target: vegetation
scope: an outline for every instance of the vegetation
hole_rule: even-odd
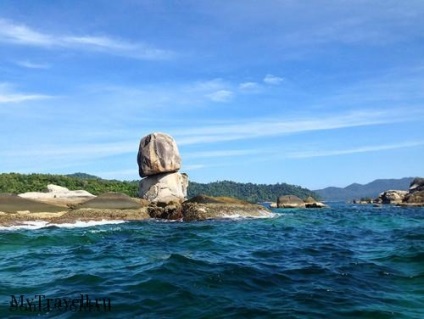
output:
[[[53,184],[65,187],[71,190],[76,190],[83,189],[95,195],[107,192],[118,192],[126,194],[132,197],[137,197],[138,191],[138,181],[129,181],[107,180],[91,175],[83,173],[77,173],[69,175],[33,174],[4,173],[0,175],[0,193],[13,193],[17,194],[27,192],[36,192],[45,191],[48,184]],[[276,201],[279,196],[284,195],[295,195],[303,199],[311,196],[318,199],[318,195],[309,190],[304,188],[283,183],[279,184],[270,185],[247,183],[238,183],[230,181],[222,181],[205,184],[190,182],[188,190],[188,198],[194,197],[200,194],[217,197],[223,196],[239,198],[251,202]]]
[[[256,203],[257,202],[271,201],[275,202],[279,196],[286,195],[294,195],[304,199],[310,196],[314,197],[317,200],[319,196],[308,189],[283,183],[279,183],[271,185],[247,183],[238,183],[230,181],[220,181],[206,184],[202,184],[194,182],[190,182],[188,190],[188,199],[200,194],[217,197],[226,196],[233,197]]]
[[[13,193],[36,192],[45,191],[48,184],[53,184],[65,187],[71,190],[78,190],[83,189],[95,195],[107,192],[118,192],[126,194],[133,197],[136,197],[138,192],[138,181],[132,181],[105,180],[91,175],[80,173],[69,175],[35,174],[27,174],[9,173],[7,174],[0,174],[0,193]]]

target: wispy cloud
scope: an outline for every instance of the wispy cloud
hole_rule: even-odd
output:
[[[24,149],[20,150],[7,151],[2,153],[3,156],[12,157],[23,157],[30,156],[34,158],[40,157],[52,159],[67,159],[71,157],[74,159],[84,159],[88,158],[92,159],[129,153],[134,153],[137,148],[137,143],[122,141],[124,142],[106,143],[87,143],[79,145],[68,145],[65,147],[55,144],[51,145],[39,143],[35,148],[28,147]]]
[[[255,154],[264,152],[264,150],[252,149],[235,149],[231,150],[220,150],[208,151],[196,152],[192,152],[185,154],[185,158],[189,159],[196,158],[214,158],[229,157],[242,156]]]
[[[239,90],[244,93],[255,93],[260,91],[261,90],[261,86],[258,83],[254,82],[244,82],[239,84]]]
[[[219,90],[206,95],[209,99],[215,102],[228,102],[233,98],[234,94],[232,91],[226,90]]]
[[[34,69],[48,69],[52,66],[48,65],[50,64],[36,63],[26,60],[22,60],[24,61],[16,61],[15,63],[20,66],[25,68]]]
[[[214,143],[224,141],[238,140],[255,138],[267,136],[276,136],[315,131],[330,130],[354,127],[375,125],[400,122],[407,121],[413,119],[412,114],[410,118],[399,114],[395,111],[391,112],[388,110],[384,112],[370,111],[363,110],[343,114],[323,116],[321,118],[291,119],[267,119],[245,122],[228,122],[224,124],[206,126],[184,130],[176,131],[174,133],[178,140],[179,144],[185,145],[203,143]]]
[[[267,74],[263,79],[264,83],[271,85],[277,85],[281,84],[284,80],[285,79],[271,74]]]
[[[381,145],[368,146],[364,146],[360,147],[347,149],[329,150],[318,150],[294,152],[287,153],[286,156],[288,158],[305,158],[322,157],[337,156],[353,154],[360,153],[374,152],[390,150],[418,147],[424,146],[424,142],[416,141],[407,142],[395,144]]]
[[[40,32],[22,24],[16,24],[7,20],[0,19],[0,42],[9,43],[19,45],[32,46],[52,49],[65,48],[84,51],[94,51],[140,59],[153,60],[169,59],[175,56],[174,52],[167,50],[159,49],[145,43],[133,42],[106,36],[83,35],[81,36],[66,35],[60,34],[58,35]]]
[[[52,96],[40,94],[28,93],[17,92],[13,89],[11,85],[6,83],[0,83],[0,104],[3,103],[18,103],[27,101],[38,100],[49,99],[54,97]]]

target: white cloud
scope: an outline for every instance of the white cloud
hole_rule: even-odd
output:
[[[258,83],[254,82],[244,82],[239,84],[239,89],[243,92],[257,92],[260,90],[260,86]]]
[[[52,98],[52,96],[39,94],[27,93],[16,92],[13,90],[11,85],[7,83],[0,83],[0,104],[3,103],[17,103],[34,100],[39,100]]]
[[[227,102],[231,100],[233,96],[234,95],[232,91],[226,90],[219,90],[212,93],[206,95],[209,99],[215,102]]]
[[[361,153],[383,151],[388,150],[392,150],[404,148],[410,148],[415,147],[424,146],[424,142],[411,141],[413,142],[407,142],[396,144],[383,145],[365,146],[356,148],[339,150],[319,150],[295,152],[288,153],[286,154],[288,158],[306,158],[321,157],[336,156],[352,154]]]
[[[15,63],[20,66],[23,67],[31,69],[49,69],[50,67],[50,65],[48,64],[36,63],[26,60],[22,61],[16,61]]]
[[[13,43],[37,46],[49,46],[54,45],[55,41],[54,38],[48,35],[40,33],[29,28],[24,25],[20,25],[11,23],[3,19],[0,19],[0,41]]]
[[[242,156],[260,153],[263,153],[263,150],[249,149],[242,149],[240,150],[219,150],[209,151],[195,152],[187,153],[184,157],[188,159],[195,158],[208,158],[227,157]]]
[[[45,95],[29,94],[4,94],[0,93],[0,103],[17,103],[26,101],[37,100],[48,99],[52,97],[50,96]]]
[[[277,119],[264,119],[246,122],[232,122],[225,124],[210,126],[205,126],[186,130],[174,131],[179,144],[183,145],[196,144],[248,139],[269,136],[276,136],[316,131],[340,129],[344,128],[375,125],[408,121],[414,118],[413,113],[409,117],[400,115],[399,112],[387,110],[384,112],[368,111],[364,110],[338,115],[321,116],[320,118],[307,119]]]
[[[152,47],[143,43],[135,43],[104,36],[100,37],[91,35],[76,36],[62,35],[56,35],[38,32],[24,25],[19,25],[0,18],[0,42],[10,43],[29,46],[33,46],[47,48],[64,48],[87,51],[98,51],[111,54],[125,56],[134,58],[151,60],[168,59],[174,56],[173,52]]]
[[[284,80],[283,78],[275,76],[271,74],[267,74],[264,79],[263,78],[264,83],[271,85],[277,85],[281,84]]]

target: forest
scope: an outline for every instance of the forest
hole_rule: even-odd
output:
[[[118,192],[126,194],[132,197],[138,197],[138,181],[107,180],[91,175],[83,173],[76,173],[68,175],[44,174],[36,174],[4,173],[0,175],[0,193],[9,193],[18,194],[28,192],[40,192],[45,191],[48,184],[53,184],[65,187],[71,190],[76,190],[83,189],[95,195],[108,192]],[[220,181],[208,183],[198,183],[190,181],[188,189],[188,199],[200,194],[212,196],[228,196],[237,198],[252,202],[276,201],[278,196],[287,195],[295,195],[303,199],[309,196],[319,199],[319,196],[308,189],[284,183],[280,183],[271,185],[248,183],[239,183],[231,181]]]

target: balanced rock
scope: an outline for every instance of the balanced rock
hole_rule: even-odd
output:
[[[305,208],[305,204],[303,200],[296,196],[292,195],[286,195],[278,197],[277,202],[277,207],[280,208]]]
[[[142,138],[139,145],[139,149],[137,159],[140,177],[152,176],[158,174],[178,171],[181,166],[181,159],[175,140],[169,135],[162,133],[153,133]]]
[[[180,203],[184,201],[187,196],[188,178],[187,174],[175,173],[163,173],[165,174],[160,174],[149,176],[141,180],[139,184],[139,196],[142,198],[154,203]]]

